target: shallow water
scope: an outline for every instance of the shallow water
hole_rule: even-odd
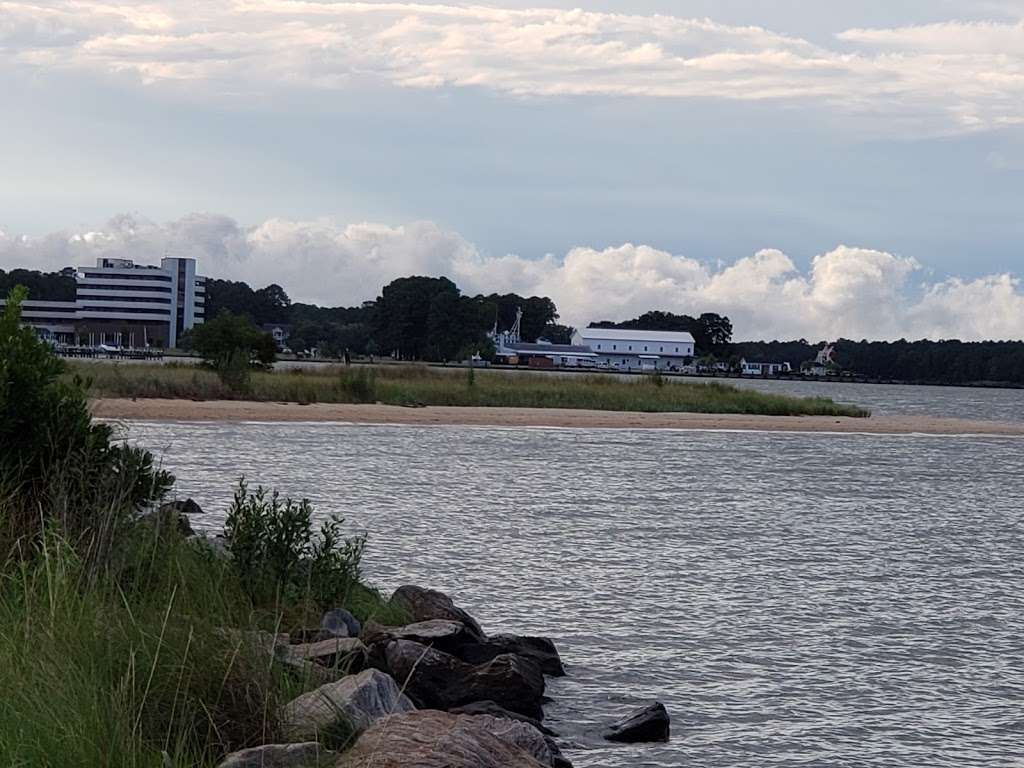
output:
[[[490,630],[541,633],[556,639],[571,675],[550,685],[549,723],[574,746],[568,753],[578,767],[647,766],[762,768],[769,766],[972,767],[1024,766],[1024,482],[1019,475],[1024,443],[1020,439],[698,432],[352,426],[325,424],[135,424],[130,436],[159,451],[179,478],[178,493],[195,497],[209,512],[205,525],[219,526],[237,476],[311,498],[320,512],[345,514],[350,526],[371,534],[365,570],[385,589],[413,581],[448,591]],[[601,725],[648,699],[663,701],[673,717],[673,740],[665,745],[612,746],[595,737]]]

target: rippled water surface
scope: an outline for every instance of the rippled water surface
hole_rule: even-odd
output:
[[[694,432],[353,426],[324,424],[133,424],[129,434],[163,453],[183,495],[193,495],[209,512],[208,526],[218,525],[238,475],[314,500],[320,512],[345,514],[352,527],[370,532],[367,574],[384,588],[415,581],[448,591],[492,630],[542,633],[557,640],[571,675],[550,685],[549,722],[571,742],[570,756],[579,768],[650,766],[761,768],[768,766],[975,767],[1024,765],[1024,479],[1021,475],[1024,440]],[[649,698],[664,702],[673,716],[673,739],[666,745],[612,746],[593,736],[601,724]]]

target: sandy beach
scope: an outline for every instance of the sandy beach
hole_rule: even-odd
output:
[[[303,422],[328,422],[374,424],[453,425],[528,427],[725,430],[844,433],[1024,436],[1024,423],[982,421],[922,416],[875,416],[866,419],[814,416],[770,416],[723,414],[614,412],[585,410],[458,407],[407,408],[396,406],[352,404],[309,404],[239,401],[201,401],[162,399],[97,399],[92,402],[93,415],[99,418],[148,421]]]

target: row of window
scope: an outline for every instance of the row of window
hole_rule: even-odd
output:
[[[662,346],[658,348],[658,352],[664,353],[666,349]],[[613,344],[611,348],[613,352],[617,350],[617,344]],[[646,344],[643,348],[644,353],[650,351]],[[599,343],[596,345],[598,350],[602,350],[602,345]],[[675,346],[675,353],[680,353],[680,348]],[[633,346],[629,345],[627,351],[633,351]]]
[[[100,291],[137,291],[156,292],[168,294],[172,292],[170,286],[128,286],[104,284],[80,284],[78,288],[78,292],[99,290]]]
[[[82,273],[86,279],[130,280],[140,280],[170,282],[172,281],[172,276],[156,271],[146,274],[138,274],[112,273],[104,271],[97,272],[93,271],[83,270]]]

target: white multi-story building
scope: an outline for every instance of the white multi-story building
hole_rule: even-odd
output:
[[[691,361],[695,353],[695,341],[691,334],[683,332],[654,331],[598,328],[591,327],[575,331],[572,340],[573,346],[588,347],[596,354],[596,361],[598,365],[627,370],[656,370],[679,369]]]
[[[26,301],[23,307],[23,320],[57,342],[89,346],[106,345],[133,348],[154,347],[173,348],[183,332],[205,321],[205,278],[196,274],[196,260],[189,258],[163,258],[160,267],[137,265],[130,259],[98,258],[95,267],[81,267],[76,271],[76,301]]]

